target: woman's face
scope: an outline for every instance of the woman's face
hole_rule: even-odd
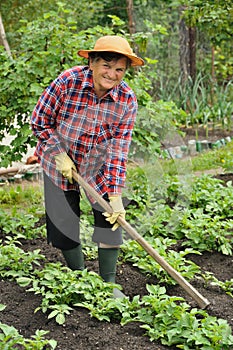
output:
[[[103,97],[107,92],[120,83],[123,78],[126,71],[127,65],[127,58],[123,57],[116,61],[112,61],[108,62],[101,58],[97,61],[90,60],[90,69],[92,70],[93,74],[94,88],[96,93],[99,98]]]

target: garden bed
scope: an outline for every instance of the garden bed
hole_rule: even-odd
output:
[[[116,321],[111,322],[99,321],[95,318],[91,318],[88,311],[85,308],[75,307],[71,314],[66,316],[66,322],[62,325],[58,325],[54,318],[48,319],[48,315],[41,312],[34,313],[35,309],[39,307],[41,303],[41,297],[31,292],[26,292],[26,288],[22,288],[14,282],[6,280],[0,280],[0,304],[6,305],[5,310],[1,311],[0,316],[1,322],[15,327],[25,338],[29,338],[34,334],[36,330],[41,329],[49,331],[47,338],[56,340],[58,344],[56,349],[63,350],[96,350],[100,349],[113,350],[154,350],[173,350],[177,347],[172,347],[164,346],[159,343],[150,341],[149,337],[144,335],[144,330],[140,328],[140,324],[136,323],[132,323],[122,326]],[[233,298],[225,293],[220,287],[212,285],[203,280],[194,278],[191,283],[202,295],[210,301],[210,305],[207,308],[209,315],[224,319],[233,329],[233,318],[232,314],[233,306]],[[148,294],[146,287],[149,284],[157,284],[159,281],[152,277],[147,277],[129,263],[123,263],[120,261],[118,266],[116,282],[122,285],[124,293],[131,299],[136,295],[144,296]],[[210,272],[220,281],[224,281],[232,279],[233,273],[233,257],[216,252],[205,252],[201,255],[197,255],[191,254],[188,258],[197,264],[203,272]],[[58,262],[65,263],[61,253],[57,250],[47,244],[45,238],[39,238],[28,241],[23,241],[21,248],[25,251],[32,251],[36,249],[40,249],[42,254],[46,257],[46,262]],[[167,294],[171,296],[178,296],[182,297],[194,308],[198,307],[195,301],[178,285],[174,286],[166,286]],[[98,273],[98,260],[86,261],[87,269]],[[224,181],[233,181],[233,174],[221,174],[216,176]],[[192,138],[193,134],[186,134],[186,140]],[[219,133],[216,138],[220,137]]]
[[[19,287],[16,283],[3,280],[0,283],[0,293],[1,297],[0,302],[8,306],[0,315],[2,322],[11,325],[18,329],[23,336],[29,338],[37,329],[50,330],[48,337],[57,340],[58,344],[57,349],[64,350],[95,350],[99,349],[118,350],[142,350],[157,349],[155,350],[176,349],[172,347],[163,346],[157,343],[151,343],[148,337],[143,335],[144,331],[140,328],[138,324],[129,324],[123,327],[117,323],[101,322],[94,318],[90,318],[87,310],[80,308],[76,308],[67,317],[64,326],[59,326],[54,319],[48,320],[45,314],[40,311],[34,314],[34,310],[40,305],[40,297],[32,293],[26,292],[26,289]],[[216,287],[211,286],[205,287],[202,282],[198,280],[193,280],[192,285],[211,302],[207,309],[210,315],[225,319],[233,328],[233,318],[232,314],[233,304],[233,299],[223,291]],[[155,279],[145,277],[135,268],[128,264],[122,264],[118,266],[117,282],[123,286],[125,294],[132,298],[135,294],[143,295],[147,294],[146,288],[146,284],[156,283]],[[205,271],[212,272],[218,279],[223,281],[232,278],[233,268],[233,256],[225,256],[219,253],[205,253],[201,256],[191,256],[191,259],[201,267]],[[46,256],[48,262],[55,262],[60,261],[64,263],[62,255],[55,249],[47,245],[45,240],[37,239],[29,242],[25,242],[23,249],[28,250],[41,249],[41,253]],[[184,297],[194,308],[198,305],[182,290],[180,286],[174,286],[167,289],[168,294]],[[87,262],[88,269],[98,272],[97,261]]]
[[[5,280],[0,280],[0,303],[7,305],[6,309],[0,313],[1,322],[14,326],[23,336],[28,338],[38,329],[49,330],[48,338],[52,338],[58,341],[57,349],[82,350],[106,349],[111,350],[136,350],[157,349],[155,350],[175,349],[175,347],[167,347],[151,341],[145,335],[139,324],[134,323],[123,326],[116,322],[101,322],[94,318],[90,317],[87,309],[75,308],[66,318],[65,325],[59,326],[54,319],[48,320],[46,315],[39,311],[35,314],[34,311],[40,304],[41,300],[39,296],[32,293],[26,292],[26,288],[19,287],[16,283]],[[210,301],[210,305],[207,308],[208,313],[213,316],[227,320],[230,326],[233,327],[233,318],[232,314],[233,304],[233,299],[218,287],[209,285],[207,287],[202,280],[194,279],[191,283],[202,295]],[[117,276],[117,283],[121,283],[125,294],[131,298],[135,295],[147,295],[146,284],[157,284],[156,278],[149,278],[143,275],[134,267],[130,264],[120,263],[118,267]],[[201,256],[191,255],[190,259],[200,266],[203,271],[211,272],[221,281],[232,279],[233,269],[233,257],[224,255],[216,252],[211,253],[205,252]],[[22,248],[26,251],[40,249],[42,254],[45,255],[47,262],[64,262],[63,258],[60,252],[47,244],[45,239],[39,238],[32,240],[23,242]],[[184,297],[193,308],[198,306],[179,285],[167,287],[167,294]],[[87,270],[98,272],[98,261],[86,261]],[[229,174],[225,176],[220,174],[221,180],[233,180],[233,176]]]

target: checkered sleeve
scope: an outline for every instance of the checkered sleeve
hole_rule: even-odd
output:
[[[109,155],[109,160],[106,164],[106,172],[108,179],[108,194],[121,194],[122,189],[125,185],[126,173],[126,166],[128,155],[130,145],[132,137],[132,133],[136,117],[137,109],[137,105],[136,98],[131,101],[126,112],[121,119],[121,122],[116,126],[115,130],[115,134],[111,141],[111,145]]]
[[[63,93],[61,84],[58,77],[57,79],[53,81],[49,87],[44,91],[39,100],[33,111],[31,119],[31,126],[33,133],[39,141],[39,149],[36,150],[39,156],[49,150],[54,155],[65,151],[64,147],[61,143],[58,135],[56,131],[56,123],[57,125],[56,117],[62,103]]]

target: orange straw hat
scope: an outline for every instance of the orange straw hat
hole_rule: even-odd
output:
[[[88,58],[90,52],[115,52],[123,55],[127,57],[131,60],[131,65],[134,66],[140,66],[144,65],[144,61],[134,53],[129,44],[127,40],[122,37],[118,36],[113,36],[107,35],[109,36],[104,36],[98,39],[95,44],[94,49],[90,50],[80,50],[78,51],[78,55],[85,58]]]

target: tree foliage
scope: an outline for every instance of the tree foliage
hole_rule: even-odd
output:
[[[11,47],[13,60],[9,59],[1,46],[0,51],[0,141],[7,132],[16,137],[10,146],[0,146],[0,150],[4,157],[3,162],[4,166],[15,160],[19,160],[29,144],[33,145],[35,141],[32,137],[28,122],[32,111],[37,100],[43,90],[63,69],[86,62],[77,56],[77,50],[81,48],[88,49],[93,46],[97,37],[107,34],[117,34],[125,36],[130,42],[136,52],[145,58],[146,66],[128,73],[126,79],[137,95],[140,107],[138,120],[134,137],[138,137],[136,144],[140,147],[147,148],[147,142],[157,141],[160,136],[151,138],[150,131],[151,125],[162,125],[163,116],[167,116],[165,104],[156,101],[162,99],[169,109],[170,100],[174,100],[173,116],[169,111],[169,119],[177,121],[179,113],[184,119],[184,113],[175,108],[183,105],[179,102],[184,98],[180,96],[179,37],[180,6],[185,6],[185,19],[188,25],[192,25],[198,30],[197,41],[197,70],[203,74],[210,74],[211,52],[210,48],[214,45],[216,54],[215,61],[216,75],[221,79],[230,79],[233,73],[233,63],[230,51],[232,44],[231,32],[233,13],[233,6],[230,0],[223,1],[175,0],[164,1],[142,0],[134,0],[130,15],[135,24],[135,32],[130,34],[128,26],[127,1],[113,0],[98,0],[86,2],[74,0],[65,0],[61,1],[53,0],[45,2],[41,0],[2,0],[0,9],[5,27],[6,34]],[[146,132],[147,140],[143,135],[137,136],[141,129]]]
[[[49,0],[51,1],[37,0],[1,0],[1,10],[5,25],[6,31],[8,35],[8,38],[12,48],[17,48],[18,43],[21,39],[21,35],[18,31],[21,27],[21,20],[33,22],[41,18],[47,13],[55,13],[63,18],[72,18],[72,20],[78,28],[83,30],[103,22],[104,14],[104,5],[106,0],[84,1],[71,0],[67,1]]]
[[[205,30],[208,34],[211,41],[215,44],[219,44],[222,40],[226,40],[232,37],[233,11],[233,5],[231,0],[205,1],[205,2],[197,0],[192,0],[187,2],[187,7],[185,15],[188,22],[190,22],[192,26],[198,26],[201,30]]]
[[[216,73],[216,77],[220,79],[228,79],[233,76],[233,68],[232,49],[233,41],[232,37],[233,15],[233,4],[231,0],[209,1],[204,2],[196,0],[188,1],[188,6],[185,14],[186,20],[199,29],[201,33],[205,33],[205,35],[209,40],[212,47],[212,55],[216,56],[211,58],[215,60],[213,63]]]
[[[34,146],[35,141],[31,134],[29,123],[30,115],[39,97],[46,86],[63,70],[86,62],[77,55],[78,48],[88,49],[94,46],[96,39],[100,36],[110,34],[115,34],[124,35],[131,43],[143,48],[146,46],[146,37],[142,34],[138,33],[132,38],[124,31],[125,23],[116,16],[112,16],[112,25],[103,27],[99,25],[83,30],[77,31],[77,27],[75,19],[71,10],[65,9],[61,3],[58,12],[52,11],[45,14],[37,20],[31,21],[21,20],[21,26],[18,30],[21,39],[16,50],[12,50],[13,60],[9,60],[6,54],[2,49],[0,68],[0,81],[1,85],[0,104],[0,137],[2,140],[6,132],[15,137],[11,144],[7,146],[5,145],[0,146],[1,154],[3,154],[2,165],[5,166],[11,162],[21,159],[22,154],[26,152],[28,145]],[[146,78],[142,71],[130,71],[127,75],[127,80],[134,85],[134,90],[138,91],[138,101],[140,105],[145,106],[147,102],[151,100],[150,95],[145,91],[151,88],[150,80]]]

